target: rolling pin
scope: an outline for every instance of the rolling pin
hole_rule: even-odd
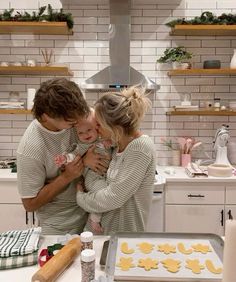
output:
[[[71,240],[54,256],[40,269],[32,276],[32,282],[52,282],[56,280],[57,278],[74,259],[80,254],[81,250],[81,242],[79,237]]]

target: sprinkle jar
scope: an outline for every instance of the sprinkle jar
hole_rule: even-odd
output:
[[[80,234],[80,238],[82,245],[82,250],[89,249],[93,249],[93,233],[88,231],[84,232]]]
[[[81,252],[81,267],[82,277],[81,282],[89,282],[95,278],[95,251],[90,249],[86,249]]]

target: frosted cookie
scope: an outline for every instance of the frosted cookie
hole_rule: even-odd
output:
[[[169,272],[174,273],[178,272],[181,266],[181,261],[169,258],[167,259],[161,261],[161,262],[163,265]]]
[[[192,249],[193,248],[195,252],[201,252],[203,254],[207,254],[205,253],[211,252],[211,250],[209,246],[207,245],[199,244],[195,244],[197,245],[192,245]]]
[[[154,247],[154,245],[146,242],[141,242],[143,243],[137,244],[137,245],[142,253],[147,254],[151,253]]]
[[[220,274],[222,273],[222,269],[221,267],[217,268],[216,268],[211,260],[207,260],[206,259],[205,264],[208,270],[209,271],[214,274]]]
[[[123,242],[121,245],[121,252],[125,254],[130,254],[134,253],[134,249],[128,247],[128,243],[127,242]]]
[[[134,263],[133,265],[133,261],[132,257],[124,258],[126,257],[121,257],[119,263],[117,263],[117,266],[121,268],[121,270],[126,271],[127,271],[131,268],[135,267]]]
[[[192,253],[194,251],[190,248],[191,249],[186,249],[183,243],[178,243],[177,246],[178,250],[180,253],[188,255]]]
[[[158,245],[157,250],[161,252],[164,252],[165,254],[176,253],[176,247],[172,245],[168,244],[163,244],[161,245],[162,244]]]
[[[148,258],[144,258],[146,259],[139,259],[138,267],[144,268],[146,271],[150,271],[152,269],[157,269],[158,267],[158,261],[154,259]]]
[[[194,260],[187,259],[186,262],[186,266],[184,266],[188,269],[192,270],[192,272],[196,274],[200,274],[202,269],[206,268],[203,266],[205,265],[201,265],[198,259],[192,259]]]

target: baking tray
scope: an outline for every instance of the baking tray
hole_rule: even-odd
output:
[[[116,281],[174,281],[203,282],[207,281],[212,282],[221,282],[222,278],[222,274],[214,274],[210,272],[205,268],[200,274],[195,274],[184,267],[186,259],[199,259],[201,264],[207,259],[209,259],[218,267],[222,267],[223,261],[223,250],[224,242],[221,237],[215,234],[187,233],[124,233],[117,233],[111,236],[108,251],[105,270],[108,277],[112,277]],[[186,247],[197,243],[208,244],[212,251],[206,254],[203,254],[194,252],[190,255],[183,255],[178,252],[176,254],[166,255],[157,251],[156,246],[163,243],[168,243],[173,245],[177,245],[177,242],[183,242],[186,246]],[[137,265],[137,261],[141,258],[145,258],[149,257],[157,259],[159,262],[159,268],[146,271],[142,268],[138,267],[130,268],[129,271],[122,271],[117,265],[120,257],[131,257],[133,258],[133,262]],[[180,259],[182,262],[180,271],[176,273],[170,273],[164,268],[160,262],[162,260],[170,257],[174,259]],[[136,244],[142,242],[148,242],[156,245],[152,255],[148,254],[144,254],[139,251]],[[135,248],[135,253],[131,255],[123,254],[120,249],[121,242],[127,242],[130,248]]]

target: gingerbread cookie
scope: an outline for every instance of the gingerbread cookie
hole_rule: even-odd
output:
[[[135,267],[134,263],[133,265],[133,261],[132,257],[126,257],[128,258],[122,257],[121,256],[119,263],[117,263],[117,266],[121,268],[121,270],[126,271],[127,271],[131,268]]]
[[[211,260],[206,260],[205,263],[206,266],[209,271],[214,274],[220,274],[222,273],[222,269],[221,267],[217,268],[216,268]]]
[[[168,244],[161,244],[163,245],[158,245],[157,250],[161,252],[164,252],[164,254],[176,253],[176,247],[172,245]]]
[[[186,261],[186,265],[185,267],[191,270],[192,270],[192,272],[196,274],[200,274],[202,269],[206,268],[203,266],[205,265],[201,265],[198,259],[196,259],[190,260],[192,259],[187,259]]]
[[[205,253],[211,252],[211,250],[209,246],[208,245],[204,245],[199,243],[200,244],[192,245],[192,249],[193,248],[195,252],[201,252],[203,254],[207,254]]]
[[[192,253],[194,251],[190,248],[191,249],[186,249],[183,243],[178,243],[177,246],[178,250],[180,253],[188,255]]]
[[[123,242],[121,245],[121,252],[125,254],[130,254],[134,253],[134,249],[131,248],[131,250],[128,246],[128,243],[127,242]]]
[[[148,258],[144,258],[146,259],[139,259],[138,267],[144,268],[146,271],[150,271],[152,269],[157,269],[158,267],[158,261],[154,259]]]
[[[154,245],[146,242],[141,242],[143,243],[137,244],[137,245],[142,253],[147,254],[151,253],[154,247]]]
[[[174,273],[178,272],[181,266],[181,261],[169,258],[167,259],[161,261],[161,262],[166,269],[170,272]]]

